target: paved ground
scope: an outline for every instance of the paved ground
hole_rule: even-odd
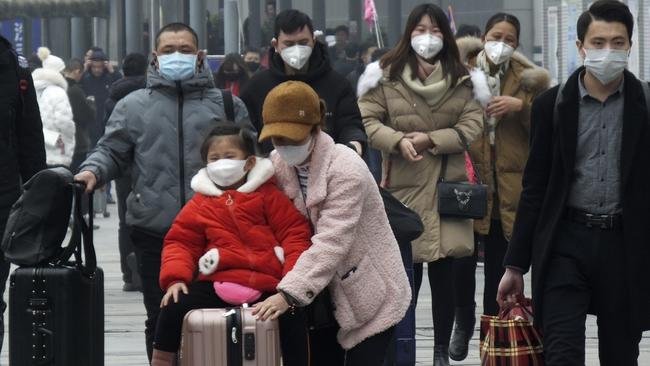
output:
[[[143,325],[145,317],[140,293],[126,293],[121,291],[122,284],[119,266],[119,258],[117,242],[117,214],[115,205],[108,205],[112,217],[105,219],[100,217],[96,219],[96,223],[101,226],[95,233],[99,262],[105,272],[105,309],[106,313],[105,326],[106,332],[105,341],[106,351],[105,358],[106,366],[147,365],[144,347]],[[418,365],[432,365],[433,336],[431,314],[431,301],[429,288],[426,278],[422,288],[420,304],[417,310],[417,351]],[[594,319],[590,318],[587,325],[587,365],[592,366],[598,365],[596,329]],[[478,333],[476,332],[471,344],[470,356],[464,361],[459,363],[451,363],[457,365],[479,365],[478,344]],[[639,365],[650,365],[650,332],[646,332],[642,341]],[[7,345],[7,335],[0,358],[0,364],[7,365],[8,350]],[[480,284],[483,276],[482,268],[478,267],[477,276]],[[477,303],[481,303],[482,292],[476,294]]]

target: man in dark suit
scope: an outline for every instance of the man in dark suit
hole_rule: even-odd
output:
[[[648,221],[650,205],[650,126],[642,82],[626,70],[633,30],[633,17],[625,3],[611,0],[601,0],[594,3],[579,19],[577,25],[577,46],[585,65],[573,73],[562,87],[556,87],[541,95],[533,104],[530,155],[523,179],[523,188],[513,235],[504,263],[507,269],[499,287],[497,299],[501,305],[523,295],[523,274],[532,266],[532,286],[536,323],[543,329],[546,365],[585,365],[585,320],[588,313],[598,316],[599,353],[601,365],[636,365],[642,331],[650,329],[650,228]]]

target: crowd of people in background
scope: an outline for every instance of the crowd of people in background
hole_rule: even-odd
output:
[[[274,0],[267,2],[260,36],[265,47],[225,55],[217,70],[211,70],[193,29],[182,23],[167,24],[158,32],[151,57],[136,53],[125,56],[118,71],[101,48],[93,47],[80,59],[63,60],[45,46],[20,64],[33,78],[32,104],[36,103],[41,117],[20,112],[26,126],[41,132],[17,130],[19,144],[38,145],[31,155],[7,151],[1,169],[25,180],[44,167],[66,166],[91,190],[115,182],[120,225],[118,237],[124,291],[142,291],[147,317],[145,328],[147,353],[152,366],[174,365],[180,340],[180,320],[192,308],[226,306],[234,284],[243,303],[253,301],[260,318],[280,318],[283,356],[288,364],[337,365],[381,365],[412,297],[416,302],[426,272],[431,290],[435,366],[466,359],[476,324],[476,269],[478,260],[484,261],[482,314],[497,315],[504,304],[523,297],[523,274],[533,265],[533,296],[537,323],[543,330],[547,365],[584,364],[584,318],[589,311],[599,316],[600,357],[603,365],[636,365],[641,331],[650,328],[648,284],[637,281],[648,273],[650,253],[643,245],[650,237],[642,219],[649,200],[636,195],[647,190],[650,179],[641,167],[650,163],[643,142],[650,140],[647,113],[641,82],[624,69],[631,45],[633,19],[626,5],[616,1],[599,0],[578,19],[578,48],[586,63],[559,87],[551,88],[549,73],[519,53],[522,26],[516,16],[499,12],[490,17],[484,28],[463,24],[455,34],[443,9],[430,3],[412,9],[398,45],[390,49],[351,41],[348,26],[335,27],[330,44],[317,38],[310,16],[294,9],[276,13]],[[415,284],[411,291],[381,198],[379,186],[419,215],[425,230],[412,244]],[[476,181],[478,176],[488,188],[488,213],[482,220],[443,217],[438,213],[438,183]],[[242,218],[267,217],[269,227],[252,233],[229,231],[237,219],[225,226],[213,212],[257,198],[259,206],[243,208]],[[249,236],[272,235],[278,240],[258,240],[260,258],[252,268],[235,250],[222,243],[224,234],[243,246]],[[7,180],[0,221],[4,225],[9,206],[19,195],[19,187]],[[308,311],[319,303],[335,304],[318,325]],[[2,291],[9,266],[0,266]],[[245,39],[250,39],[248,23],[244,23]]]

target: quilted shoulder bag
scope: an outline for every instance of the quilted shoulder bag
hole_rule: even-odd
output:
[[[469,145],[463,134],[458,130],[454,128],[459,136],[465,151],[469,158],[471,163],[474,168],[477,184],[472,184],[464,182],[449,182],[445,180],[448,162],[448,155],[443,155],[441,173],[437,184],[438,196],[438,206],[440,217],[462,218],[469,219],[483,219],[487,214],[488,192],[487,185],[483,184],[477,168],[469,152]]]

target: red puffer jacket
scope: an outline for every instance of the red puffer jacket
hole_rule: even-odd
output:
[[[308,221],[276,185],[272,163],[267,159],[258,158],[255,166],[249,174],[247,182],[236,191],[231,190],[223,192],[214,185],[203,168],[193,179],[191,186],[196,193],[177,216],[164,241],[160,279],[160,285],[163,290],[175,282],[191,283],[197,270],[199,259],[211,249],[218,249],[214,271],[209,275],[199,274],[197,281],[232,282],[264,292],[275,292],[278,284],[285,274],[292,269],[298,258],[310,245],[311,231]]]

